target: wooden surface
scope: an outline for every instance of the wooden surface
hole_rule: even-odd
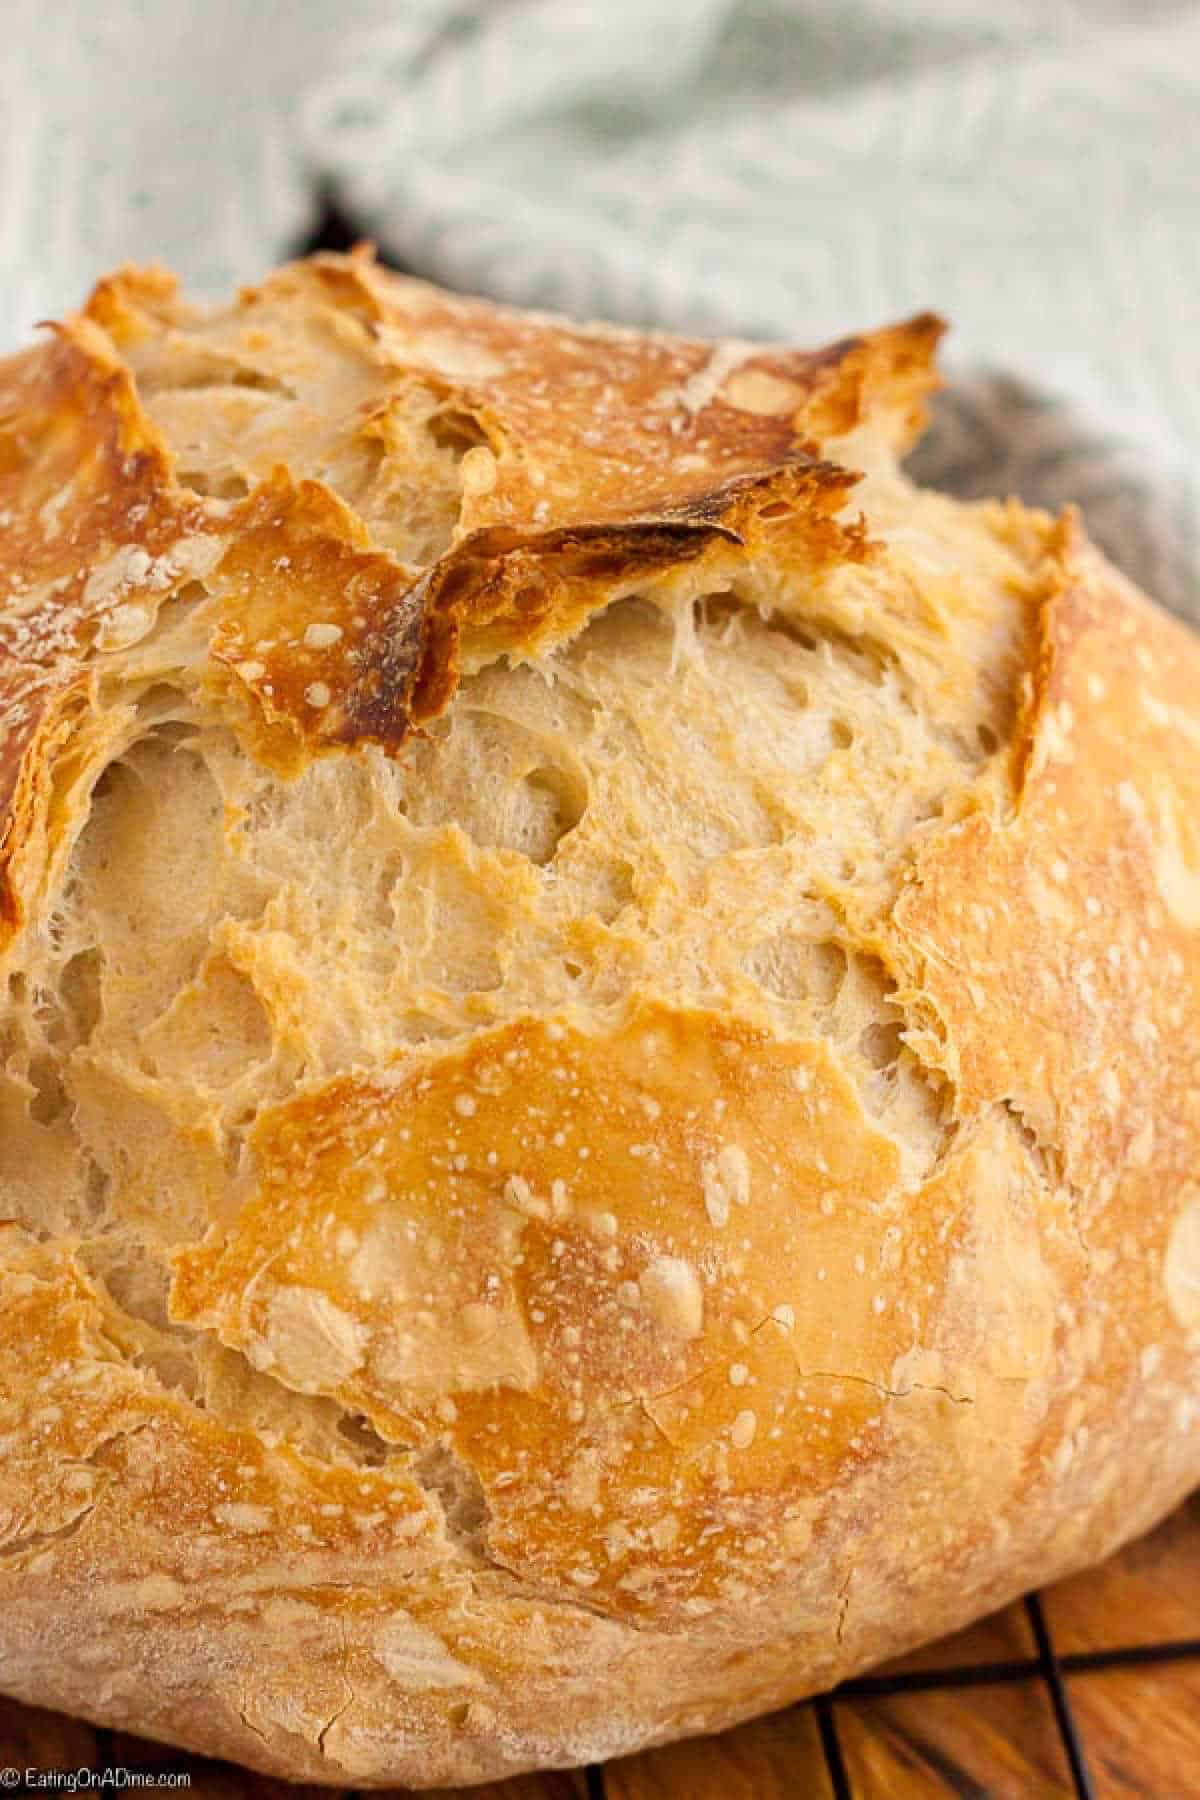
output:
[[[1066,1660],[1065,1684],[1098,1800],[1200,1800],[1200,1502],[1200,1495],[1157,1532],[1101,1568],[1044,1591],[1041,1605],[1056,1653]],[[858,1800],[1068,1800],[1076,1793],[1046,1682],[1037,1674],[967,1686],[944,1685],[952,1671],[1008,1670],[1037,1656],[1027,1612],[1017,1606],[877,1673],[876,1686],[898,1675],[921,1685],[913,1692],[839,1692],[830,1709],[850,1793]],[[807,1704],[712,1739],[693,1741],[609,1764],[602,1773],[607,1800],[836,1800],[815,1708]],[[0,1699],[0,1767],[59,1769],[113,1765],[146,1770],[188,1770],[193,1800],[338,1800],[336,1790],[293,1787],[116,1734],[99,1734],[77,1722]],[[586,1777],[566,1772],[466,1790],[472,1800],[588,1800]],[[1078,1669],[1071,1658],[1192,1639],[1197,1653],[1177,1662]]]

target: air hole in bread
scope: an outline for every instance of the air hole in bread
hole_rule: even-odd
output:
[[[337,1429],[339,1434],[353,1450],[355,1461],[363,1467],[381,1467],[396,1451],[396,1446],[388,1443],[371,1425],[369,1420],[362,1414],[345,1414],[338,1420]]]
[[[204,346],[198,346],[189,354],[186,349],[173,360],[160,360],[154,368],[143,372],[139,385],[146,396],[164,393],[219,391],[227,389],[251,390],[296,400],[295,389],[265,369],[241,362]]]
[[[370,510],[372,493],[379,479],[387,452],[381,419],[377,416],[369,419],[344,447],[335,465],[323,464],[314,472],[331,486],[343,500],[360,511]]]
[[[212,598],[204,584],[192,580],[157,605],[152,625],[138,642],[134,653],[144,655],[156,669],[166,669],[174,665],[182,669],[199,661],[205,654],[213,621]],[[167,678],[153,681],[137,699],[138,715],[148,726],[166,718],[192,717],[195,706],[176,681]],[[114,662],[127,653],[119,648],[105,654],[106,663]],[[106,667],[101,671],[107,678],[111,670]]]
[[[240,1429],[246,1426],[282,1439],[313,1458],[344,1467],[378,1467],[388,1457],[405,1450],[407,1446],[385,1444],[365,1422],[361,1430],[357,1415],[348,1415],[335,1401],[316,1395],[296,1393],[270,1375],[255,1369],[242,1355],[203,1335],[190,1342],[179,1336],[178,1348],[190,1354],[195,1366],[194,1402],[217,1418]],[[382,1444],[387,1457],[379,1455]]]
[[[234,369],[229,378],[229,385],[239,388],[275,393],[290,399],[296,399],[296,392],[287,384],[263,370],[247,367]]]
[[[903,1026],[899,1020],[870,1025],[862,1034],[859,1041],[863,1055],[873,1068],[882,1072],[894,1070],[904,1047],[902,1037]]]
[[[176,743],[199,731],[188,696],[172,680],[153,681],[137,698],[137,713],[146,735],[152,734],[159,742]],[[197,605],[208,597],[206,590],[198,583],[191,583],[160,608],[155,627],[157,639],[166,638],[177,626],[186,626]]]
[[[135,1364],[151,1373],[167,1389],[180,1393],[197,1404],[197,1373],[194,1361],[187,1348],[156,1344],[143,1349],[133,1357]]]
[[[605,923],[610,923],[635,897],[634,866],[626,858],[603,858],[598,868],[591,898],[593,912]]]
[[[102,1013],[101,982],[103,963],[102,953],[94,946],[76,952],[64,963],[59,982],[59,992],[63,1010],[69,1023],[69,1035],[73,1047],[87,1044],[95,1030]]]
[[[835,718],[831,725],[831,737],[834,747],[841,749],[848,749],[854,744],[855,735],[852,726],[843,719]]]
[[[1000,740],[995,730],[985,722],[981,722],[977,728],[977,740],[982,751],[988,756],[994,755],[1000,746]]]
[[[419,1452],[409,1465],[409,1472],[441,1511],[447,1537],[465,1554],[478,1561],[486,1559],[486,1534],[489,1518],[483,1487],[476,1473],[444,1445],[435,1443]]]
[[[207,956],[192,980],[185,985],[141,1039],[145,1059],[158,1075],[174,1075],[181,1081],[192,1080],[200,1087],[217,1092],[228,1091],[270,1055],[273,1039],[269,1016],[251,979],[218,951]]]
[[[194,723],[179,719],[169,719],[155,727],[154,735],[158,740],[169,745],[186,744],[195,739],[199,730],[198,726]]]
[[[552,765],[539,765],[525,779],[532,806],[545,811],[548,827],[540,855],[535,849],[530,851],[531,859],[542,864],[549,861],[563,838],[578,826],[586,810],[587,798],[586,786],[565,769]]]
[[[747,958],[747,972],[768,992],[787,1000],[808,1000],[819,1006],[830,1005],[836,997],[846,977],[847,959],[844,951],[833,942],[815,942],[787,934],[780,934],[764,942]]]
[[[104,1221],[108,1215],[108,1204],[111,1187],[111,1178],[109,1172],[101,1167],[89,1156],[84,1153],[82,1158],[85,1174],[81,1204],[84,1221],[93,1227]]]
[[[471,448],[488,443],[486,435],[476,418],[468,412],[449,408],[434,412],[428,420],[427,429],[435,444],[451,453],[456,461],[460,461]]]
[[[147,1246],[126,1229],[118,1227],[81,1243],[79,1257],[89,1272],[102,1281],[109,1294],[127,1317],[164,1331],[169,1327],[167,1304],[169,1288],[169,1273]]]
[[[56,1064],[48,1058],[37,1058],[29,1064],[28,1079],[35,1090],[29,1102],[29,1117],[43,1127],[51,1127],[70,1112],[70,1102]]]
[[[137,1031],[162,1013],[203,961],[219,873],[224,810],[220,792],[202,757],[185,744],[170,743],[153,732],[104,769],[93,788],[91,812],[74,851],[71,875],[96,928],[91,942],[101,953],[100,1003],[113,1025]]]
[[[516,851],[541,867],[551,862],[565,837],[580,825],[588,805],[588,783],[572,752],[499,712],[465,705],[452,711],[447,729],[413,748],[411,763],[414,777],[405,797],[408,816],[420,825],[451,818],[480,846]]]
[[[250,485],[246,479],[231,469],[191,469],[179,468],[177,472],[177,479],[181,485],[202,497],[227,500],[244,498],[250,492]]]

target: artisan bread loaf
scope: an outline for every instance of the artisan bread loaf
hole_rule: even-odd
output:
[[[921,422],[939,324],[928,316],[812,354],[740,343],[708,345],[506,312],[389,275],[362,254],[289,266],[221,311],[197,311],[161,271],[121,272],[41,345],[0,366],[0,1044],[0,1691],[285,1775],[357,1785],[473,1782],[529,1766],[604,1758],[782,1705],[1101,1556],[1153,1523],[1200,1479],[1200,657],[1193,639],[1111,569],[1072,519],[918,491],[897,465]]]

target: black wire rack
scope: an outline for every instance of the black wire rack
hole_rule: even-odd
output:
[[[1079,1800],[1098,1800],[1098,1790],[1089,1764],[1084,1735],[1071,1703],[1067,1677],[1192,1661],[1200,1663],[1200,1637],[1063,1654],[1056,1650],[1040,1596],[1032,1593],[1023,1602],[1036,1648],[1035,1656],[865,1676],[842,1684],[839,1688],[803,1703],[813,1710],[833,1800],[882,1800],[852,1781],[840,1740],[837,1719],[839,1702],[1005,1685],[1041,1684],[1049,1699],[1070,1777],[1071,1791]],[[592,1765],[586,1771],[587,1800],[607,1800],[604,1766]],[[1177,1800],[1164,1794],[1161,1800]]]

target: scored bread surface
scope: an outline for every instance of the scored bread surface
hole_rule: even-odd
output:
[[[1073,519],[917,490],[897,465],[920,425],[940,325],[929,316],[813,354],[741,343],[709,345],[504,311],[387,274],[359,253],[291,265],[219,312],[191,308],[161,271],[120,272],[44,343],[0,366],[0,1690],[292,1777],[353,1784],[477,1782],[530,1766],[604,1758],[788,1702],[1099,1557],[1158,1518],[1200,1479],[1200,713],[1197,645],[1102,560]]]

